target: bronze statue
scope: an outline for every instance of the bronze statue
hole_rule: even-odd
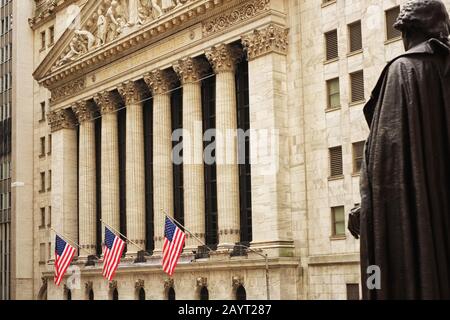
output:
[[[450,299],[450,46],[449,42],[450,20],[444,4],[439,0],[413,0],[404,5],[394,27],[402,32],[406,52],[389,63],[383,72],[364,111],[367,122],[370,127],[370,135],[366,144],[361,176],[361,192],[362,200],[360,212],[353,211],[349,226],[353,235],[361,237],[361,262],[363,299]],[[375,288],[369,284],[377,277],[375,270],[379,270],[379,285]],[[360,218],[359,231],[354,220]]]

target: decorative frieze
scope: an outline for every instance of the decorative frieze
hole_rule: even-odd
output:
[[[95,102],[99,108],[102,115],[108,113],[110,113],[116,111],[120,104],[120,100],[113,93],[109,91],[104,91],[104,92],[96,94],[93,98]]]
[[[61,86],[53,89],[51,89],[51,102],[54,103],[61,100],[61,99],[66,98],[75,94],[84,89],[85,89],[86,85],[86,81],[85,76],[81,78],[77,79]]]
[[[248,1],[240,6],[234,8],[230,11],[225,12],[218,15],[202,23],[202,31],[204,36],[208,36],[213,34],[224,30],[242,22],[255,17],[265,12],[269,11],[270,7],[270,0],[255,0],[251,1]]]
[[[288,36],[289,30],[280,26],[273,24],[271,24],[264,28],[265,29],[256,30],[252,33],[242,37],[242,43],[247,54],[249,60],[252,60],[264,55],[274,52],[285,55],[287,54],[288,46]]]
[[[178,80],[175,73],[164,70],[157,69],[144,75],[143,79],[149,88],[152,92],[153,96],[167,93],[174,88]]]
[[[126,104],[127,105],[134,104],[139,102],[143,100],[145,96],[145,88],[137,83],[137,82],[132,81],[128,81],[119,85],[118,88],[119,93],[123,99]]]
[[[75,117],[73,113],[70,109],[60,109],[62,110],[53,111],[49,112],[47,118],[52,132],[55,132],[64,129],[74,129],[77,123]]]
[[[205,54],[212,66],[214,71],[216,74],[224,72],[234,72],[236,64],[239,63],[243,56],[242,49],[236,46],[232,46],[227,44],[220,44],[206,51]]]
[[[178,75],[180,79],[183,84],[189,83],[193,83],[201,80],[203,76],[207,73],[210,68],[209,64],[202,60],[189,57],[184,59],[183,59],[174,64],[173,68]]]

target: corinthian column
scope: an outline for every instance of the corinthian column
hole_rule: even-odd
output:
[[[203,147],[202,113],[201,90],[201,78],[207,66],[192,58],[187,58],[180,61],[174,65],[174,69],[178,74],[183,86],[183,168],[184,190],[184,214],[185,226],[199,238],[203,241],[205,237],[205,205],[204,182]],[[198,247],[201,244],[189,234],[186,243],[186,251],[190,251]]]
[[[146,215],[145,196],[145,166],[144,143],[143,112],[143,103],[144,93],[142,89],[137,83],[130,81],[119,86],[118,89],[125,102],[127,110],[126,115],[126,208],[127,236],[130,240],[144,248],[145,246],[145,219]],[[136,253],[142,250],[134,245],[130,244],[128,248],[128,254]]]
[[[96,170],[95,135],[95,124],[93,120],[93,111],[90,105],[85,101],[79,101],[73,108],[79,123],[79,165],[78,174],[79,188],[78,192],[79,224],[80,257],[86,258],[96,254],[96,210],[97,206],[96,199]]]
[[[235,68],[237,63],[242,56],[242,50],[228,45],[222,44],[206,51],[206,55],[211,64],[216,75],[216,129],[218,133],[216,144],[217,174],[217,192],[218,214],[219,247],[228,247],[240,241],[240,215],[239,192],[239,174],[237,148],[237,109],[235,75]]]
[[[51,129],[53,142],[52,173],[52,186],[51,200],[53,213],[52,218],[52,227],[60,234],[76,241],[78,237],[77,190],[77,143],[76,122],[75,117],[70,109],[64,109],[48,113],[48,119]],[[54,243],[52,243],[52,252],[54,252]]]
[[[102,161],[101,172],[101,194],[102,220],[114,228],[120,231],[120,209],[119,176],[118,132],[117,109],[120,103],[114,95],[110,92],[105,91],[94,96],[94,100],[99,107],[102,115],[101,144],[101,157]],[[104,232],[102,234],[104,238]]]
[[[252,174],[252,193],[253,239],[252,246],[256,248],[263,248],[269,255],[288,256],[292,254],[293,249],[291,203],[289,190],[290,178],[289,139],[288,124],[289,116],[287,100],[287,71],[288,29],[275,24],[270,24],[242,37],[242,42],[249,61],[249,92],[251,139],[251,144],[261,146],[260,148],[251,148]],[[270,154],[259,153],[264,145],[269,148]],[[264,133],[269,132],[270,136]]]
[[[155,248],[154,253],[158,254],[162,251],[164,232],[164,212],[172,216],[174,211],[173,186],[172,142],[172,128],[170,91],[173,87],[177,79],[175,75],[166,71],[156,70],[145,75],[144,79],[152,92],[153,98],[153,173],[154,207],[154,230]]]

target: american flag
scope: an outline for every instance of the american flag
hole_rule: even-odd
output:
[[[57,234],[55,245],[55,274],[54,281],[57,286],[59,286],[65,274],[73,259],[76,249],[70,245],[60,237]]]
[[[107,227],[105,227],[105,236],[104,257],[103,276],[110,281],[113,279],[123,253],[125,246],[125,242],[116,235]]]
[[[180,256],[183,249],[186,237],[185,233],[180,229],[166,216],[165,229],[165,239],[163,247],[163,270],[170,276],[172,276],[174,272]]]

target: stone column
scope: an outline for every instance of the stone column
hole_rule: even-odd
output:
[[[94,100],[99,107],[102,115],[101,144],[101,157],[102,161],[101,172],[101,194],[102,220],[109,225],[120,231],[120,209],[119,176],[118,134],[118,128],[117,109],[119,105],[117,98],[110,92],[105,91],[94,96]],[[102,237],[104,237],[104,233],[102,230]]]
[[[146,225],[145,184],[145,164],[144,141],[143,99],[145,95],[144,91],[136,82],[130,81],[120,85],[118,89],[125,102],[127,110],[126,115],[126,207],[127,237],[142,248],[139,248],[130,243],[128,246],[128,254],[135,254],[145,248]]]
[[[251,141],[252,185],[253,247],[266,249],[267,254],[277,256],[288,256],[293,254],[293,244],[290,196],[289,145],[287,93],[287,70],[288,30],[275,24],[270,24],[264,28],[244,36],[242,42],[249,61],[249,80]]]
[[[240,241],[240,214],[239,191],[239,173],[237,149],[237,108],[235,74],[236,64],[242,56],[242,52],[239,48],[224,44],[222,44],[206,51],[206,55],[211,64],[216,75],[216,128],[217,132],[216,143],[217,181],[218,220],[219,240],[219,247],[226,248]]]
[[[95,137],[95,125],[92,106],[86,101],[79,101],[73,108],[80,124],[79,129],[79,167],[78,171],[79,191],[78,201],[79,215],[79,234],[80,256],[84,258],[96,255],[96,226],[97,222],[96,183],[96,160]]]
[[[153,98],[153,182],[154,204],[154,222],[155,254],[161,254],[163,245],[165,213],[173,217],[174,211],[173,184],[172,142],[172,130],[171,107],[170,90],[173,89],[176,80],[176,75],[167,71],[156,70],[145,75],[144,79],[152,92]]]
[[[67,109],[63,109],[48,113],[48,119],[52,134],[52,191],[51,195],[52,213],[52,227],[63,236],[67,237],[74,241],[78,241],[78,216],[77,199],[78,195],[77,190],[77,142],[76,119],[71,109]],[[52,252],[54,252],[54,241],[52,241]]]
[[[184,214],[185,226],[200,239],[204,242],[205,236],[205,204],[204,181],[203,150],[202,108],[201,93],[201,78],[208,66],[193,58],[187,58],[180,61],[174,65],[174,69],[177,73],[183,85],[183,166],[184,192]],[[189,252],[201,245],[196,239],[187,233],[186,248],[186,252]]]

